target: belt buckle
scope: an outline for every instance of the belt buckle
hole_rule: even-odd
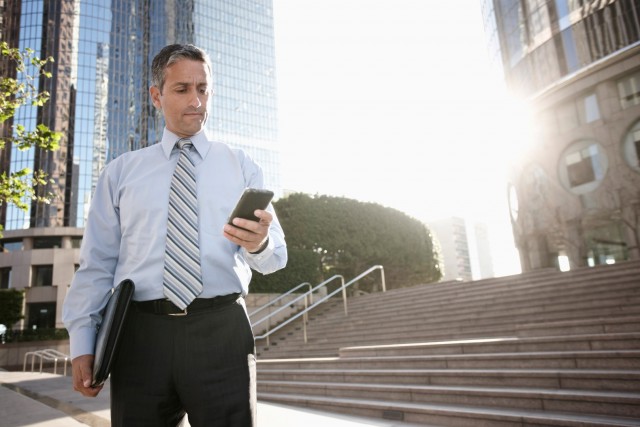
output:
[[[187,308],[189,307],[185,307],[181,312],[175,313],[168,313],[168,315],[173,316],[186,316],[188,313]]]
[[[174,316],[186,316],[188,314],[187,309],[186,307],[184,310],[178,313],[170,313],[167,315]]]

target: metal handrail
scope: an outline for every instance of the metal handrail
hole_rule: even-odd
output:
[[[305,293],[290,301],[288,305],[293,305],[304,298],[304,312],[306,313],[308,306],[308,296],[312,295],[312,293],[320,288],[325,286],[329,283],[336,279],[340,278],[342,282],[342,286],[344,286],[344,277],[341,275],[335,275],[330,278],[324,281],[316,286]],[[269,319],[284,310],[289,308],[287,306],[283,306],[278,309],[270,313],[266,316],[255,322],[251,324],[252,330],[256,326]],[[269,341],[268,339],[269,333],[269,329],[270,324],[267,325],[267,334],[259,337],[267,337],[267,345],[269,345]],[[304,326],[304,332],[306,337],[306,324],[308,321],[306,314],[305,315],[303,324]]]
[[[45,350],[41,350],[29,352],[25,353],[24,358],[23,367],[23,371],[27,372],[26,371],[27,360],[30,355],[31,357],[31,371],[34,372],[34,366],[36,357],[40,358],[39,359],[39,372],[42,373],[43,369],[43,361],[45,360],[54,362],[54,374],[57,374],[57,368],[58,360],[64,360],[64,371],[63,375],[66,376],[67,374],[67,362],[70,362],[70,357],[62,352],[52,349],[47,349]]]
[[[303,282],[290,290],[284,293],[277,298],[265,304],[249,314],[250,317],[273,305],[292,293],[304,286],[308,286],[310,292],[312,289],[312,285],[308,282]],[[311,303],[313,302],[311,299]]]
[[[347,305],[346,288],[350,286],[369,274],[377,270],[381,270],[382,291],[386,293],[386,286],[384,273],[384,269],[382,265],[377,265],[370,268],[345,284],[344,279],[341,287],[328,294],[313,304],[280,324],[274,328],[255,338],[257,340],[267,338],[267,345],[269,345],[268,339],[270,335],[292,322],[301,316],[303,316],[303,322],[304,342],[307,342],[306,322],[307,317],[307,313],[315,308],[339,292],[342,292],[343,296],[345,315],[346,317],[348,314]],[[326,281],[314,288],[316,289],[324,284]],[[335,275],[330,280],[340,275]],[[265,319],[261,319],[260,322],[264,320]]]

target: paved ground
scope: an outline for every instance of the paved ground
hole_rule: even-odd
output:
[[[70,427],[81,426],[110,427],[109,398],[109,382],[96,399],[85,398],[72,390],[70,377],[48,373],[10,372],[0,370],[0,427]],[[258,427],[363,427],[367,426],[388,427],[407,425],[383,420],[376,420],[344,416],[263,403],[258,403]]]

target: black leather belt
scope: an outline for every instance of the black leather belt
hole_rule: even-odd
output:
[[[183,310],[176,306],[169,299],[161,299],[145,301],[132,301],[133,305],[140,311],[153,314],[166,315],[183,316],[192,313],[204,311],[229,304],[237,301],[240,297],[240,292],[232,294],[210,298],[196,298],[188,307]]]

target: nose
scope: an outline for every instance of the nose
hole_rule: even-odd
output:
[[[196,90],[192,91],[190,98],[189,105],[195,108],[199,108],[202,104],[202,102],[200,98],[200,93],[199,95],[197,88]]]

